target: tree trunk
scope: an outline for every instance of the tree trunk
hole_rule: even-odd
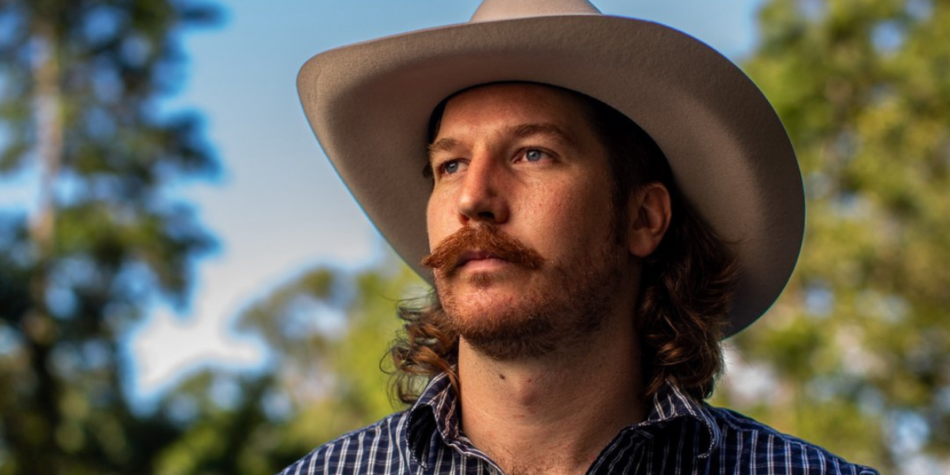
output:
[[[27,339],[33,374],[37,377],[33,400],[27,403],[30,407],[26,415],[32,419],[31,424],[19,430],[31,432],[22,434],[20,442],[31,460],[20,460],[17,468],[36,473],[60,473],[62,454],[55,435],[62,419],[59,408],[60,390],[58,378],[51,366],[51,352],[57,335],[56,324],[51,315],[46,296],[55,245],[54,230],[56,215],[55,187],[63,155],[63,132],[59,59],[57,55],[57,41],[55,29],[46,21],[38,19],[35,32],[32,71],[35,87],[33,96],[36,137],[35,152],[41,179],[38,206],[29,223],[29,231],[36,258],[30,285],[32,307],[23,322],[23,332]]]

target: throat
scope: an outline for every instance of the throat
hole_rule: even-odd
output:
[[[622,428],[642,420],[645,414],[637,348],[632,335],[606,329],[602,332],[610,336],[607,342],[591,341],[591,347],[565,353],[554,352],[543,357],[501,361],[485,356],[462,338],[460,342],[459,357],[460,398],[463,430],[477,448],[485,452],[508,473],[583,473]],[[526,468],[544,467],[543,472],[532,472]]]

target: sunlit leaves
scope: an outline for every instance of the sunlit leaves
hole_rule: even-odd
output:
[[[154,416],[131,413],[121,381],[126,375],[118,341],[130,324],[161,298],[182,306],[187,300],[194,260],[214,245],[189,208],[168,195],[168,185],[182,180],[206,177],[216,172],[216,163],[195,115],[160,113],[156,105],[179,84],[174,71],[182,63],[177,40],[181,27],[215,18],[208,6],[178,1],[0,0],[0,175],[23,174],[37,176],[43,203],[24,203],[17,210],[0,210],[0,364],[4,395],[0,400],[0,473],[147,473],[157,453],[177,434],[162,412]],[[30,212],[26,220],[9,217]]]
[[[947,70],[950,64],[950,5],[943,1],[851,0],[836,2],[800,2],[772,0],[760,12],[763,43],[745,68],[774,104],[789,131],[799,156],[808,196],[807,231],[802,256],[792,282],[770,315],[732,341],[749,362],[773,367],[780,391],[788,394],[776,404],[756,404],[729,397],[741,380],[730,380],[720,395],[790,432],[824,444],[843,455],[888,471],[950,456],[950,406],[939,396],[950,391],[950,332],[945,321],[950,310],[950,155],[950,90]]]

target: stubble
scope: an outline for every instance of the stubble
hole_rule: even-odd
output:
[[[544,259],[537,252],[491,225],[479,224],[472,227],[463,228],[445,240],[422,262],[434,271],[436,288],[443,307],[441,324],[448,330],[458,334],[480,353],[497,360],[511,360],[540,357],[585,341],[602,326],[611,309],[611,303],[618,289],[625,255],[615,236],[609,234],[597,249],[593,249],[573,262],[558,265]],[[538,284],[528,288],[513,302],[500,302],[481,308],[457,296],[451,280],[462,278],[456,274],[458,260],[462,253],[472,249],[489,252],[519,267],[526,274],[539,276]],[[492,274],[480,273],[469,277],[477,292],[492,292]]]

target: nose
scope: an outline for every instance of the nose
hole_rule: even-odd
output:
[[[501,224],[507,221],[509,216],[509,209],[505,192],[503,172],[500,166],[486,154],[480,157],[473,157],[466,171],[458,199],[459,218],[463,225],[472,221],[496,224]]]

